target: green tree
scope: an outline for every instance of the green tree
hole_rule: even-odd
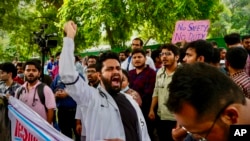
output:
[[[249,7],[250,9],[250,4],[248,0],[223,0],[225,10],[221,13],[219,15],[220,18],[212,24],[210,32],[210,37],[223,37],[227,34],[234,32],[237,32],[241,34],[250,34],[250,14]]]
[[[150,38],[153,38],[163,43],[170,41],[176,21],[181,20],[191,20],[210,19],[213,23],[218,17],[216,13],[222,12],[223,8],[219,2],[221,0],[209,0],[205,1],[195,0],[168,0],[170,1],[162,0],[8,0],[2,0],[0,3],[0,36],[4,34],[3,38],[7,38],[7,43],[1,45],[1,50],[5,51],[5,47],[12,53],[8,55],[11,58],[18,56],[24,60],[40,53],[39,48],[33,39],[33,31],[39,31],[40,27],[40,24],[46,23],[49,25],[45,32],[46,33],[53,33],[55,32],[59,34],[58,40],[60,46],[63,37],[62,30],[63,24],[68,20],[74,20],[79,27],[76,39],[77,52],[80,52],[83,48],[87,48],[98,45],[101,43],[106,43],[110,44],[112,48],[119,47],[124,47],[126,42],[129,41],[134,32],[137,32],[139,36],[146,40]],[[53,53],[61,49],[56,47],[55,49],[51,49]]]
[[[61,27],[64,22],[70,19],[76,21],[79,26],[78,39],[78,44],[80,42],[86,46],[98,44],[100,38],[102,33],[105,32],[105,38],[113,48],[119,45],[124,45],[124,42],[128,40],[133,31],[138,31],[139,35],[145,39],[154,38],[162,42],[170,41],[174,28],[176,20],[186,20],[209,19],[213,22],[219,17],[213,13],[218,13],[223,10],[223,6],[221,5],[219,0],[210,0],[203,2],[199,0],[170,0],[172,1],[160,0],[112,0],[86,1],[78,0],[65,0],[63,5],[60,9],[59,16],[61,22],[57,25]]]

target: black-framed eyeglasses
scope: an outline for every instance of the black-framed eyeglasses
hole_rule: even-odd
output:
[[[198,134],[196,134],[200,136],[201,137],[197,140],[200,141],[208,141],[207,138],[211,132],[214,127],[215,123],[216,123],[220,116],[224,111],[227,107],[233,103],[235,103],[233,101],[229,101],[226,105],[225,103],[225,106],[222,108],[221,109],[217,114],[214,120],[213,121],[212,125],[210,127],[207,131],[204,137],[203,137]],[[184,129],[188,134],[192,136],[194,135],[196,135],[190,132],[184,127],[182,125],[182,129]]]

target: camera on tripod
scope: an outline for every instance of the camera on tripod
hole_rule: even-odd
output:
[[[39,47],[44,51],[49,51],[50,48],[53,48],[57,46],[57,40],[50,39],[53,37],[57,37],[57,34],[56,33],[48,34],[45,33],[45,29],[49,28],[48,27],[48,24],[42,24],[40,27],[40,31],[36,32],[33,32],[34,36],[33,37],[35,43],[38,44]]]

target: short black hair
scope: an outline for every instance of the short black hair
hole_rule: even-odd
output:
[[[81,61],[79,57],[80,56],[75,55],[75,60],[76,62]]]
[[[96,63],[96,71],[101,72],[101,70],[103,67],[103,62],[107,60],[108,59],[114,59],[118,61],[120,63],[118,54],[114,52],[110,51],[109,51],[102,53],[99,57],[99,58]]]
[[[218,45],[216,41],[212,41],[210,42],[214,47],[214,45]]]
[[[131,49],[129,48],[125,50],[126,56],[128,57],[130,55],[131,51]]]
[[[138,38],[134,38],[133,41],[135,40],[139,40],[140,42],[140,46],[143,46],[143,40],[141,38],[137,37]]]
[[[97,70],[97,66],[96,68],[97,65],[95,64],[91,64],[86,67],[88,68],[93,68]]]
[[[20,67],[23,68],[24,63],[20,62],[19,61],[16,65],[16,67]]]
[[[228,34],[224,36],[224,40],[227,45],[235,45],[233,44],[241,43],[241,41],[240,34],[238,33],[230,33],[232,34]]]
[[[180,48],[179,51],[180,53],[178,62],[183,63],[184,61],[183,60],[186,54],[186,47],[182,47],[184,48]]]
[[[226,60],[232,68],[237,69],[244,69],[248,55],[248,52],[246,51],[247,50],[241,47],[234,47],[229,49],[228,48],[226,55]]]
[[[191,48],[195,49],[197,56],[197,57],[202,56],[204,56],[204,60],[205,58],[204,62],[209,63],[211,63],[213,55],[213,47],[211,43],[207,41],[199,39],[200,40],[193,41],[187,44],[186,48],[185,46],[186,50],[189,48]]]
[[[249,39],[250,37],[250,35],[245,35],[242,37],[242,41],[246,39]]]
[[[120,56],[121,53],[125,55],[127,57],[128,57],[127,53],[124,51],[120,51],[119,54]]]
[[[146,53],[143,49],[139,48],[137,48],[132,51],[132,56],[137,53],[141,53],[144,57],[146,57]]]
[[[2,63],[0,66],[0,70],[4,71],[2,72],[12,73],[12,79],[16,77],[17,73],[17,69],[13,63],[9,62],[4,62],[6,63]]]
[[[167,49],[173,52],[174,55],[177,56],[179,55],[179,47],[178,47],[175,45],[170,43],[168,44],[163,44],[160,48],[161,52],[163,48],[164,49]]]
[[[190,105],[196,110],[197,114],[197,119],[202,119],[207,118],[214,119],[216,115],[220,112],[221,109],[225,108],[226,105],[235,103],[239,103],[245,106],[246,102],[245,97],[240,87],[230,78],[224,74],[217,68],[205,63],[199,62],[189,64],[184,64],[177,69],[174,74],[171,82],[168,86],[169,92],[169,97],[167,101],[167,107],[170,112],[179,113],[182,109],[184,103],[188,103]]]
[[[211,62],[214,63],[220,63],[220,49],[218,48],[214,48],[213,55]]]
[[[56,57],[60,56],[61,52],[57,52],[55,55]]]
[[[25,62],[24,67],[24,71],[27,65],[34,65],[37,70],[38,68],[38,70],[40,73],[42,68],[40,63],[38,62],[42,62],[38,59],[34,60],[36,59],[31,59],[33,60],[29,60]]]
[[[151,57],[154,62],[156,62],[156,58],[158,57],[159,59],[160,57],[161,50],[159,49],[155,49],[157,50],[153,50],[151,54]]]
[[[129,83],[129,75],[127,71],[123,69],[122,68],[122,72],[127,78]]]
[[[96,61],[98,60],[98,56],[92,55],[88,56],[87,62],[90,58],[97,60]]]

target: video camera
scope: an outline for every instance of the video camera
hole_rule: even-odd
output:
[[[44,50],[49,51],[50,48],[53,48],[57,46],[57,40],[53,40],[49,38],[53,37],[57,37],[57,34],[55,33],[49,34],[45,34],[45,29],[47,29],[48,25],[49,24],[42,24],[40,27],[40,31],[36,32],[33,32],[34,36],[33,37],[35,43],[38,44],[39,47]]]

